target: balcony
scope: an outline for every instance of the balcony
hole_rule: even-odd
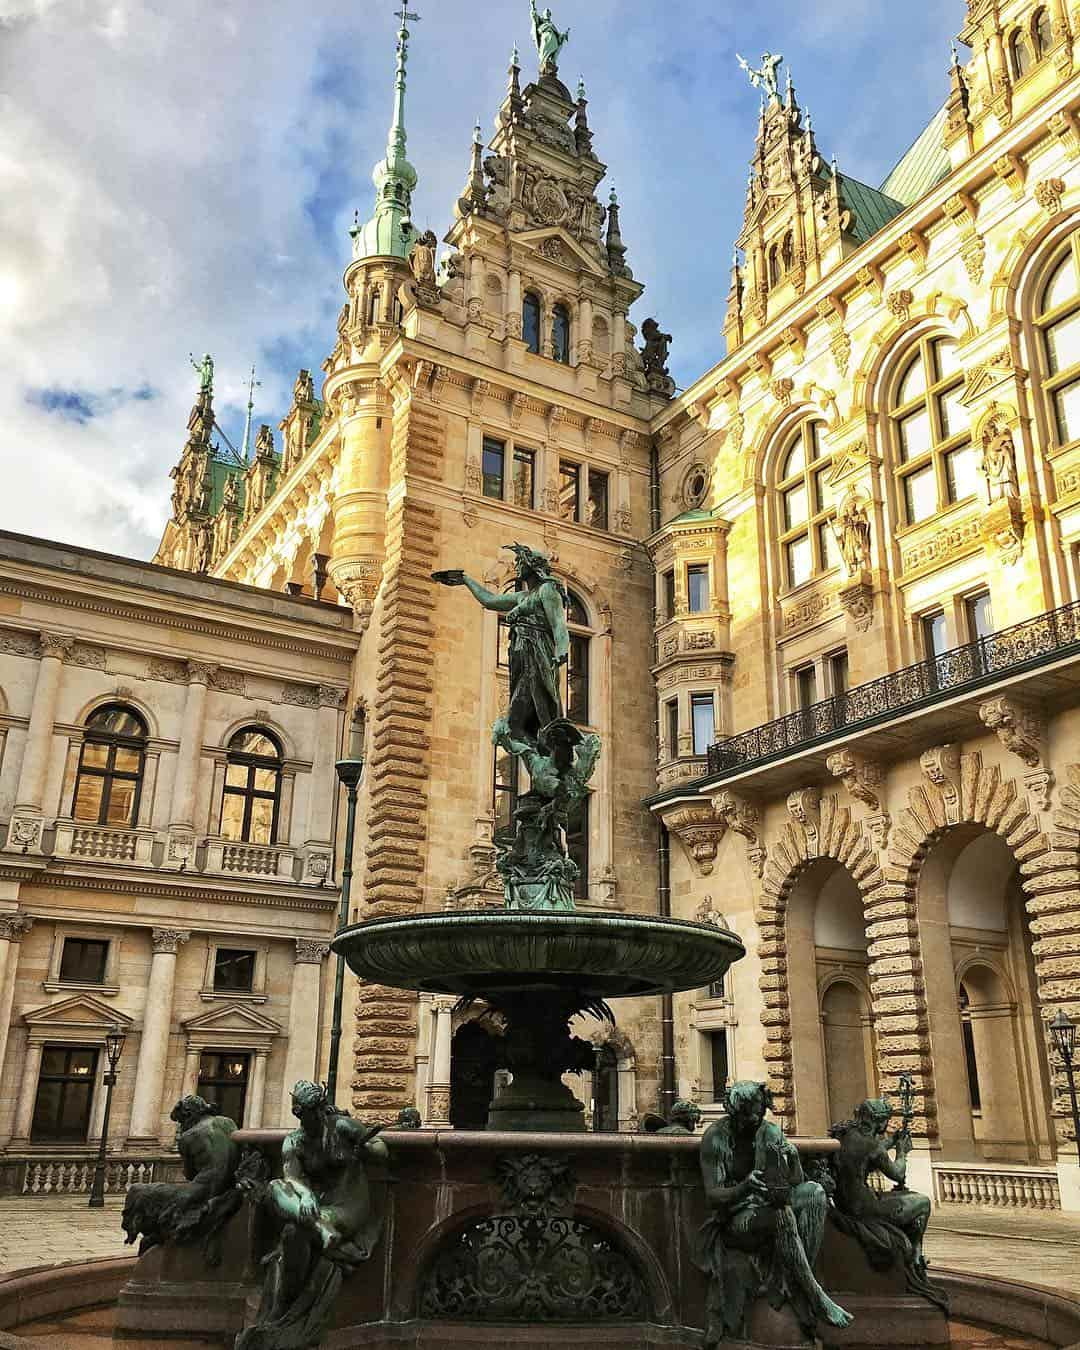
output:
[[[1059,670],[1080,655],[1080,603],[1073,603],[910,666],[714,744],[708,751],[707,774],[698,787],[777,769],[767,774],[769,787],[784,787],[784,763],[820,749],[832,750],[838,743],[857,740],[873,750],[901,752],[912,747],[912,731],[903,724],[918,715],[921,739],[930,745],[984,731],[977,714],[978,703],[987,690],[1007,687],[1033,700],[1053,699],[1055,708],[1080,699],[1080,690],[1073,676],[1063,677]]]

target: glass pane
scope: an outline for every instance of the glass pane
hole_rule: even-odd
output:
[[[947,633],[945,617],[943,613],[923,617],[922,624],[925,656],[931,657],[940,655],[947,650]]]
[[[497,659],[497,665],[501,668],[509,668],[509,645],[510,629],[508,624],[501,617],[498,624]]]
[[[831,694],[835,696],[846,693],[849,686],[849,660],[847,650],[833,654],[829,659],[829,664],[831,683]]]
[[[552,328],[553,358],[560,363],[569,364],[570,360],[570,315],[564,306],[555,306]]]
[[[601,530],[608,530],[608,474],[591,469],[588,472],[588,516],[587,523],[594,528]]]
[[[241,795],[226,792],[223,799],[221,829],[220,834],[226,839],[232,841],[242,840],[245,797]]]
[[[106,707],[96,711],[87,719],[87,727],[92,729],[130,738],[140,738],[146,736],[146,729],[142,719],[128,709],[121,707]]]
[[[1056,309],[1074,297],[1078,291],[1074,261],[1070,250],[1052,274],[1046,285],[1043,295],[1042,312],[1046,313]]]
[[[231,787],[246,788],[249,775],[249,765],[229,763],[226,770],[226,784]]]
[[[141,751],[123,746],[118,746],[115,751],[114,766],[116,770],[122,773],[138,774],[141,769],[142,755]]]
[[[111,785],[106,820],[107,824],[119,827],[134,825],[134,816],[137,784],[134,780],[113,778]]]
[[[90,1048],[75,1048],[70,1051],[69,1068],[71,1073],[81,1076],[92,1076],[97,1058],[97,1050]]]
[[[899,383],[895,406],[902,407],[916,398],[925,393],[927,386],[923,361],[920,353],[915,356],[906,368]]]
[[[980,478],[975,454],[971,446],[966,446],[947,455],[945,459],[945,466],[949,500],[955,502],[977,494],[980,486]]]
[[[268,758],[280,758],[280,753],[276,742],[265,733],[257,729],[252,728],[237,733],[232,739],[229,746],[230,750],[241,753]]]
[[[821,424],[812,421],[803,429],[809,458],[812,462],[821,456]]]
[[[214,977],[214,989],[219,991],[250,992],[253,987],[255,960],[255,953],[251,951],[224,949],[219,948],[215,954]]]
[[[530,294],[525,297],[523,305],[523,337],[530,351],[536,354],[540,354],[541,347],[540,332],[540,305],[538,299]]]
[[[818,700],[816,667],[808,666],[796,672],[796,687],[799,709],[806,709],[815,704]]]
[[[1046,334],[1047,357],[1050,374],[1056,374],[1065,371],[1080,361],[1080,310],[1076,310],[1047,329]]]
[[[575,724],[589,725],[589,638],[571,633],[567,673],[566,717]]]
[[[1060,441],[1064,444],[1080,438],[1080,379],[1054,392],[1055,413]]]
[[[273,843],[273,826],[274,802],[259,798],[252,801],[251,808],[251,819],[249,835],[249,842],[256,844],[267,845]]]
[[[821,470],[813,474],[812,479],[814,509],[815,515],[828,508],[832,500],[832,490],[827,481],[827,465]]]
[[[788,490],[783,495],[784,525],[786,531],[806,521],[808,514],[808,507],[806,489],[804,485]]]
[[[579,517],[579,508],[578,493],[580,473],[579,466],[564,462],[560,462],[559,476],[560,480],[559,495],[559,514],[562,519],[569,521],[577,521]]]
[[[990,597],[988,593],[968,598],[966,605],[968,620],[968,640],[976,640],[990,635],[994,632]]]
[[[254,773],[254,788],[261,792],[275,793],[277,784],[278,770],[257,768]]]
[[[664,575],[665,617],[670,619],[676,615],[676,596],[675,575],[674,571],[668,571]]]
[[[569,808],[566,841],[568,856],[578,865],[579,877],[575,885],[574,898],[588,900],[589,889],[588,885],[590,857],[589,844],[589,815],[590,797],[576,802]]]
[[[1042,59],[1048,52],[1053,44],[1053,31],[1049,11],[1045,8],[1038,11],[1035,20],[1036,49],[1038,57]]]
[[[927,519],[934,515],[937,509],[937,490],[934,470],[932,465],[906,476],[903,480],[907,520],[911,524]]]
[[[906,462],[918,458],[932,449],[932,436],[929,412],[924,405],[917,411],[899,421],[901,459]]]
[[[821,568],[825,570],[839,565],[838,549],[832,530],[831,524],[827,522],[817,527],[820,564]]]
[[[93,1080],[88,1079],[85,1083],[67,1084],[63,1093],[58,1125],[60,1138],[79,1139],[85,1135],[88,1121],[88,1111]]]
[[[102,777],[80,774],[77,784],[73,816],[76,821],[96,824],[100,822],[100,813],[105,781]]]
[[[39,1081],[31,1131],[34,1138],[58,1138],[58,1124],[61,1107],[61,1097],[63,1086],[59,1081]]]
[[[567,608],[567,624],[583,627],[589,627],[588,613],[581,599],[574,592],[568,592],[569,604]],[[674,572],[667,574],[671,577],[672,587],[674,582]]]
[[[67,1073],[68,1051],[62,1047],[47,1046],[43,1051],[40,1071],[42,1075],[55,1075]]]
[[[100,743],[86,742],[83,747],[82,758],[82,765],[90,767],[105,768],[108,762],[109,746]]]
[[[504,466],[504,447],[497,442],[485,440],[483,444],[482,459],[482,492],[485,497],[501,500],[503,496]]]
[[[941,380],[960,371],[961,367],[955,343],[950,339],[940,339],[934,342],[933,347],[936,371],[936,379]]]
[[[948,439],[965,431],[970,423],[970,415],[961,402],[964,387],[958,386],[941,395],[938,404],[944,438]]]
[[[515,505],[527,509],[534,509],[535,453],[530,450],[516,449],[514,453],[512,498]]]
[[[812,573],[812,559],[810,541],[808,535],[786,545],[788,582],[789,586],[797,586],[809,579]]]
[[[804,470],[805,466],[805,454],[803,438],[801,431],[783,462],[781,472],[781,479],[785,480]]]
[[[669,758],[677,758],[679,751],[679,711],[677,702],[673,701],[666,704],[666,741]]]
[[[705,755],[715,739],[715,720],[714,701],[712,696],[700,696],[696,695],[691,698],[693,733],[693,751],[695,755]]]
[[[63,945],[59,976],[61,981],[100,984],[104,979],[108,949],[108,941],[71,938],[65,938]]]
[[[687,569],[688,604],[690,613],[700,613],[708,611],[710,607],[709,580],[708,568],[704,566],[694,566]]]

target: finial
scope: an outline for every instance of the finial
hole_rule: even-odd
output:
[[[612,184],[609,195],[609,201],[610,205],[618,207],[619,203],[615,186]]]
[[[520,59],[518,46],[515,41],[512,50],[510,68],[513,70],[520,70]]]
[[[805,128],[807,132],[811,132],[813,128],[812,121],[812,116],[809,108],[804,105],[803,112],[805,123]]]
[[[838,163],[836,154],[834,153],[831,158],[831,170],[834,176],[838,176]]]
[[[473,144],[482,146],[483,142],[481,123],[479,118],[475,121],[473,136]]]
[[[586,101],[586,88],[583,76],[580,76],[576,93],[578,103]]]
[[[952,58],[951,63],[953,69],[958,68],[959,64],[959,55],[957,43],[954,38],[951,42],[951,48]]]

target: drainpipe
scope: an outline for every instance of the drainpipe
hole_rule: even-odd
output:
[[[662,1036],[661,1065],[660,1113],[669,1119],[676,1097],[676,1080],[673,995],[666,994],[661,996],[661,1032]],[[660,822],[657,849],[658,875],[658,911],[661,917],[671,918],[670,857],[670,833],[664,824]]]
[[[659,452],[654,440],[650,450],[650,533],[655,533],[661,527],[661,506]]]

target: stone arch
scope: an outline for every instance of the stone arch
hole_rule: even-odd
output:
[[[1033,265],[1037,266],[1043,253],[1051,250],[1068,234],[1080,224],[1080,204],[1057,212],[1040,228],[1026,230],[1020,229],[1014,235],[998,269],[991,281],[991,304],[990,321],[1011,317],[1021,317],[1022,303]]]
[[[297,759],[296,748],[293,737],[284,729],[279,720],[271,716],[265,708],[252,709],[248,716],[232,719],[223,730],[220,739],[220,749],[224,752],[228,747],[233,737],[240,731],[247,728],[264,728],[274,735],[282,747],[282,763]]]
[[[91,715],[100,708],[112,705],[129,706],[141,716],[147,728],[147,739],[154,739],[160,736],[159,720],[151,706],[143,699],[135,695],[129,688],[125,687],[123,691],[104,692],[88,700],[81,708],[72,721],[79,727],[84,728]],[[0,691],[0,713],[4,710],[5,705],[2,691]]]
[[[787,911],[793,889],[804,871],[819,859],[831,859],[847,869],[862,894],[867,925],[871,922],[870,897],[881,887],[882,875],[879,857],[867,837],[862,822],[853,819],[850,808],[841,804],[838,794],[819,794],[815,788],[791,795],[789,802],[790,819],[768,853],[757,915],[763,1008],[761,1015],[766,1034],[765,1057],[769,1087],[774,1095],[774,1111],[788,1129],[793,1127],[795,1116],[794,1078],[790,1005],[788,995],[788,950],[786,936]],[[873,953],[871,949],[870,979],[872,991],[874,978]],[[871,1000],[875,1021],[878,1015],[877,998]]]
[[[829,416],[816,403],[806,399],[796,400],[769,419],[759,432],[756,445],[749,453],[748,459],[752,469],[752,480],[757,486],[768,487],[772,475],[773,461],[786,434],[801,420],[812,417],[818,417],[827,424]]]

